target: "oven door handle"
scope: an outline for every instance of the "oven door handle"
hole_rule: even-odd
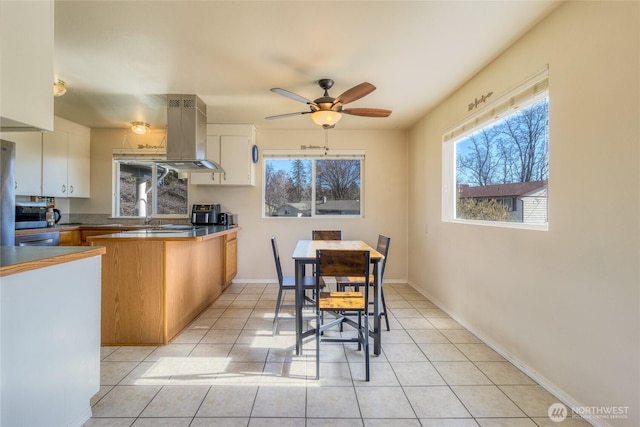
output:
[[[45,238],[47,239],[33,240],[21,242],[17,245],[20,246],[55,246],[55,240],[52,238]]]

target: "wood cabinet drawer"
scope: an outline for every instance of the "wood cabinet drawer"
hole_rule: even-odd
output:
[[[80,232],[77,230],[72,230],[68,231],[60,231],[59,244],[61,246],[80,246]]]

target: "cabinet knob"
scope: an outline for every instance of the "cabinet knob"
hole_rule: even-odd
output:
[[[62,193],[66,193],[66,185],[63,184],[61,190],[62,188]]]
[[[68,188],[70,188],[70,194],[73,194],[74,190],[74,188],[72,185]]]
[[[16,180],[14,183],[14,189],[17,189],[18,187],[18,183]]]

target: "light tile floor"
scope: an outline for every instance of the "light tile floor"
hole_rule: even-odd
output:
[[[102,347],[100,391],[92,399],[93,416],[84,426],[186,427],[223,426],[280,426],[284,427],[355,426],[521,427],[534,426],[589,426],[584,420],[570,416],[559,424],[548,418],[548,407],[558,400],[470,333],[407,284],[384,284],[391,330],[383,332],[383,354],[371,358],[371,381],[364,381],[364,358],[354,344],[321,343],[320,380],[315,381],[315,340],[306,341],[302,356],[295,356],[294,321],[279,321],[279,334],[272,336],[272,321],[277,291],[277,284],[234,284],[169,345],[157,347]],[[292,302],[293,295],[291,291],[286,297]]]

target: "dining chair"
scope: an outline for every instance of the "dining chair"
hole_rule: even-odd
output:
[[[312,230],[312,240],[341,240],[341,230]],[[312,275],[315,275],[316,270],[314,265],[312,268]]]
[[[341,240],[341,230],[312,230],[312,240]]]
[[[365,358],[365,373],[366,381],[370,380],[369,357],[369,339],[368,304],[370,268],[370,252],[366,250],[316,250],[316,257],[317,272],[316,277],[316,326],[315,330],[316,342],[316,379],[319,379],[320,371],[320,352],[321,342],[358,342],[358,350],[363,350]],[[338,292],[321,292],[322,278],[328,276],[337,276],[360,277],[363,285],[364,295],[361,291]],[[341,325],[346,324],[356,328],[357,333],[356,337],[336,336],[332,337],[322,336],[324,331],[337,325]],[[330,321],[323,321],[323,313],[332,314],[335,318]],[[347,313],[357,313],[357,321],[347,317]]]
[[[390,237],[379,235],[377,243],[376,250],[384,256],[383,260],[380,267],[380,289],[381,293],[382,311],[379,313],[380,317],[384,315],[387,331],[390,330],[389,320],[388,318],[384,293],[383,281],[390,243]],[[343,276],[335,278],[338,290],[344,291],[347,287],[351,287],[358,292],[360,286],[363,285],[363,280],[359,277],[352,277]],[[369,279],[369,284],[375,284],[375,278],[372,273]]]
[[[272,249],[275,263],[279,286],[273,322],[272,336],[277,333],[278,320],[288,319],[289,318],[279,317],[280,311],[283,309],[294,308],[296,304],[283,304],[285,296],[285,291],[295,291],[295,277],[283,275],[279,253],[275,235],[271,235],[271,241]],[[315,303],[315,299],[306,296],[306,291],[312,291],[315,296],[316,287],[315,278],[312,276],[304,276],[303,288],[305,292],[305,301],[311,303]],[[325,287],[324,280],[321,280],[321,288]],[[313,306],[313,304],[308,305]]]

